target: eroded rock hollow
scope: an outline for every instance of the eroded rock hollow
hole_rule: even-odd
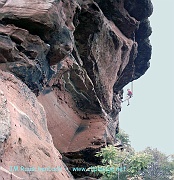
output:
[[[119,130],[119,113],[121,110],[121,102],[123,91],[123,87],[130,82],[139,78],[143,75],[149,67],[149,61],[151,57],[151,46],[149,40],[152,31],[148,17],[152,14],[153,8],[150,0],[93,0],[31,0],[0,0],[0,156],[0,174],[1,178],[7,179],[11,177],[15,179],[58,179],[62,180],[69,179],[74,179],[61,159],[63,154],[66,163],[69,167],[81,165],[86,166],[96,164],[97,160],[94,157],[95,151],[106,144],[118,144],[115,135]],[[35,169],[33,171],[21,170],[21,166],[27,168],[31,167],[35,168],[42,167],[62,167],[61,172],[45,171],[43,177],[43,172]],[[79,173],[81,174],[74,174],[75,177],[82,177],[87,174]],[[20,169],[11,172],[10,168],[17,167]],[[78,165],[77,159],[81,160]]]

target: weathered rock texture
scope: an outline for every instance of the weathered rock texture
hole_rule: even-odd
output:
[[[2,156],[1,164],[5,169],[15,164],[19,165],[32,166],[36,165],[55,166],[61,163],[59,159],[59,153],[55,150],[54,146],[68,158],[67,162],[68,166],[86,165],[95,164],[96,162],[92,162],[92,158],[86,158],[87,155],[101,147],[107,142],[112,144],[117,143],[115,136],[119,128],[119,121],[118,116],[121,109],[122,88],[130,82],[138,78],[144,74],[149,66],[149,61],[151,57],[151,46],[149,42],[149,37],[151,33],[151,29],[148,18],[151,15],[153,8],[150,0],[93,0],[35,0],[31,1],[27,0],[0,0],[0,69],[9,73],[1,72],[0,101],[0,115],[2,126],[0,136],[0,152]],[[64,170],[59,178],[68,179],[72,178]],[[34,177],[41,178],[41,173],[28,173],[28,177]],[[46,178],[53,176],[58,179],[56,173],[47,173]],[[73,163],[76,157],[81,159],[81,163],[77,164]],[[15,172],[17,176],[23,177],[26,173]],[[53,139],[54,147],[51,140],[50,133]]]
[[[44,180],[53,179],[72,179],[72,178],[65,169],[65,165],[61,162],[61,156],[57,149],[53,146],[52,138],[48,130],[46,120],[46,115],[43,106],[38,102],[36,97],[26,85],[19,80],[13,75],[5,72],[0,71],[0,97],[1,101],[0,112],[0,141],[1,153],[0,164],[3,168],[0,169],[0,179],[10,179],[10,175],[16,177],[10,173],[15,174],[18,178],[27,179],[46,179]],[[56,172],[42,171],[37,168],[39,167],[41,168],[45,167],[49,167],[53,168],[60,167],[63,169]],[[18,170],[11,172],[10,166],[18,166]],[[21,170],[21,166],[29,168],[25,170]],[[33,171],[29,170],[30,167],[34,167]]]

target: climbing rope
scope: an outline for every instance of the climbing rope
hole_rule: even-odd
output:
[[[131,83],[131,91],[133,95],[133,80]]]
[[[135,76],[135,64],[133,62],[133,69],[132,76],[131,89],[132,95],[133,93],[133,83]]]

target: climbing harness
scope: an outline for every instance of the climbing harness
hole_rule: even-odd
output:
[[[133,97],[133,80],[131,83],[131,91],[130,89],[131,95],[127,94],[127,95],[126,99],[121,102],[124,102],[128,100]]]

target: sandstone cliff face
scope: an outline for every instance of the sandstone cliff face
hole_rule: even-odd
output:
[[[12,179],[61,179],[71,179],[71,177],[65,169],[65,165],[61,161],[61,156],[57,149],[54,147],[50,133],[48,131],[45,111],[42,105],[37,101],[36,97],[27,86],[15,77],[14,75],[0,71],[0,88],[1,86],[0,99],[1,102],[0,107],[0,121],[1,124],[0,129],[0,146],[1,160],[0,179],[9,179],[12,177]],[[44,172],[44,167],[48,167],[57,168],[61,167],[63,169],[56,172],[51,173],[47,171]],[[15,167],[16,165],[19,169],[14,169],[12,176],[10,171],[13,170],[9,167]],[[35,168],[33,170],[28,168]]]
[[[149,67],[149,62],[151,55],[151,46],[148,38],[151,33],[151,29],[148,18],[152,12],[152,5],[150,0],[135,1],[127,0],[84,0],[59,0],[39,1],[35,0],[31,1],[27,0],[0,0],[0,109],[0,142],[1,166],[9,171],[9,166],[22,166],[29,167],[38,166],[51,167],[62,166],[61,173],[54,172],[45,174],[45,179],[72,179],[65,168],[60,158],[61,157],[57,149],[64,154],[68,166],[78,165],[73,159],[81,159],[83,165],[96,164],[95,160],[91,158],[86,158],[90,153],[94,155],[95,150],[104,145],[106,141],[109,143],[117,143],[114,134],[118,132],[119,124],[118,116],[121,109],[122,88],[127,84],[143,75]],[[14,172],[14,177],[43,179],[41,172],[27,172]],[[4,174],[8,177],[8,173],[0,169]]]

